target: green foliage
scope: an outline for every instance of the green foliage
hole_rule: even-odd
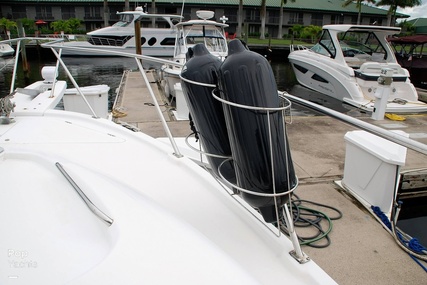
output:
[[[399,36],[407,36],[414,35],[415,33],[415,26],[413,24],[409,23],[405,20],[398,24],[399,27],[401,27],[401,34],[400,32]]]
[[[11,30],[12,28],[16,28],[17,26],[16,22],[15,22],[3,17],[3,18],[0,19],[0,27],[1,27],[6,30]]]
[[[79,19],[73,18],[71,18],[67,20],[60,20],[50,23],[50,27],[56,32],[60,32],[62,31],[65,33],[75,33],[79,32],[79,29],[81,25],[81,21]]]
[[[291,30],[295,38],[296,37],[300,37],[302,32],[304,28],[302,25],[297,24],[293,26],[292,26]]]
[[[81,30],[82,21],[79,19],[75,18],[71,18],[67,20],[67,22],[70,28],[72,33],[76,33]]]
[[[323,27],[311,25],[309,26],[305,26],[300,35],[301,38],[310,39],[313,43],[319,37]]]

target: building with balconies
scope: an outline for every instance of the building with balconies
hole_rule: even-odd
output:
[[[239,0],[186,0],[183,6],[183,0],[178,1],[172,0],[139,1],[109,0],[79,0],[75,1],[61,0],[2,0],[0,4],[0,18],[4,17],[14,21],[24,18],[33,19],[34,21],[41,20],[48,24],[57,20],[66,20],[72,18],[80,19],[83,23],[83,30],[90,31],[103,26],[107,23],[112,24],[118,20],[117,11],[124,11],[127,3],[131,10],[138,6],[143,6],[149,13],[168,14],[182,14],[185,20],[196,18],[196,10],[210,10],[215,11],[215,20],[219,20],[223,16],[228,18],[227,22],[230,26],[227,32],[232,33],[236,31],[238,23],[238,12]],[[295,2],[290,1],[283,7],[282,34],[288,34],[291,27],[297,24],[304,26],[312,25],[321,26],[327,24],[357,24],[358,10],[354,2],[343,8],[343,0],[295,0]],[[249,34],[259,33],[261,25],[260,0],[243,0],[243,22]],[[279,30],[281,0],[266,0],[266,33],[273,37],[277,37]],[[362,4],[360,24],[366,24],[387,25],[387,10],[381,9],[375,6]],[[398,13],[397,18],[407,18],[410,16]]]

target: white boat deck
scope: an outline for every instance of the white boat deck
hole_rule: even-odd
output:
[[[295,193],[302,199],[325,204],[338,208],[344,214],[341,219],[333,221],[333,228],[330,234],[331,243],[329,247],[321,249],[303,246],[303,251],[320,266],[339,284],[425,284],[426,272],[417,264],[396,243],[393,238],[371,214],[358,202],[338,186],[335,181],[342,179],[343,175],[345,152],[345,132],[357,129],[327,116],[294,116],[288,128],[288,134],[293,160],[300,183]],[[131,72],[127,77],[121,94],[115,106],[120,115],[116,120],[127,123],[154,137],[166,137],[149,98],[143,90],[143,82],[138,72]],[[427,143],[426,127],[427,123],[427,115],[406,116],[406,121],[400,122],[387,120],[375,121],[367,117],[361,120],[389,129],[399,129],[409,133],[410,137],[425,144]],[[153,77],[151,85],[157,93],[158,100],[173,135],[179,137],[187,136],[190,132],[189,121],[175,121],[166,99],[162,97]],[[424,155],[408,150],[406,164],[402,169],[413,169],[427,167]],[[297,232],[303,231],[297,227]],[[322,209],[327,213],[331,211]]]

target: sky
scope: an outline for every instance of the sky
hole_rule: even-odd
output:
[[[404,9],[398,8],[397,11],[404,14],[409,15],[411,16],[405,20],[410,20],[418,18],[427,18],[427,0],[421,0],[422,4],[420,6],[416,6],[412,8],[406,8]],[[383,7],[386,9],[389,7]]]

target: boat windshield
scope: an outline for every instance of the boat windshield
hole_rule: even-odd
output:
[[[325,30],[324,30],[321,37],[316,45],[315,45],[310,49],[313,51],[319,54],[330,57],[335,58],[336,54],[336,49],[331,38],[329,31]]]
[[[193,26],[184,27],[184,36],[186,41],[187,48],[197,44],[201,43],[205,45],[210,52],[226,52],[226,47],[227,43],[224,37],[224,34],[221,28],[215,26],[195,25],[191,25]]]
[[[113,25],[113,26],[118,27],[124,27],[129,25],[133,21],[134,17],[133,15],[127,14],[121,14],[120,16],[120,20]]]
[[[387,58],[387,54],[386,50],[380,41],[377,37],[373,32],[365,31],[359,32],[348,32],[338,33],[338,38],[340,42],[341,48],[345,57],[361,57],[367,60],[377,62],[384,62]]]

